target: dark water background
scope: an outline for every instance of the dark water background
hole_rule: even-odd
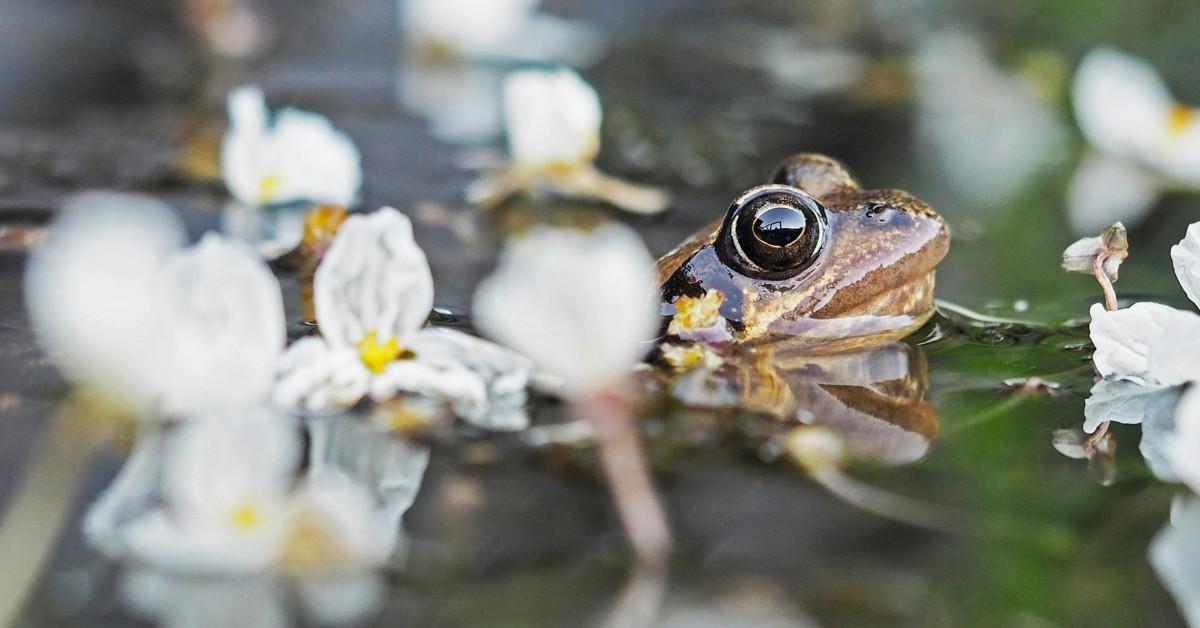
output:
[[[681,549],[671,571],[664,618],[698,607],[748,608],[777,622],[754,625],[1069,626],[1179,625],[1182,619],[1145,558],[1149,541],[1166,520],[1174,488],[1154,481],[1137,454],[1137,429],[1117,428],[1119,479],[1110,487],[1099,486],[1084,463],[1063,457],[1050,446],[1053,429],[1078,425],[1092,374],[1086,369],[1086,331],[1070,326],[1099,295],[1093,283],[1058,271],[1059,253],[1073,238],[1063,210],[1065,184],[1082,150],[1065,95],[1070,72],[1081,53],[1099,44],[1119,45],[1154,62],[1185,103],[1200,100],[1200,80],[1193,63],[1200,6],[1186,2],[814,2],[562,2],[546,8],[593,21],[609,34],[609,54],[584,73],[605,100],[606,122],[601,164],[609,171],[668,187],[678,200],[666,216],[629,220],[658,255],[719,214],[738,191],[762,181],[775,161],[796,150],[824,152],[843,160],[866,186],[906,188],[938,209],[956,232],[950,255],[938,271],[938,297],[988,313],[1047,325],[982,327],[940,319],[945,336],[924,346],[940,434],[926,460],[899,468],[857,466],[854,476],[892,492],[970,512],[979,528],[963,535],[922,530],[847,506],[785,464],[769,464],[735,439],[714,439],[692,447],[655,449],[659,479]],[[263,3],[279,15],[283,37],[275,53],[247,65],[207,72],[166,2],[0,1],[0,221],[14,225],[51,211],[71,192],[96,187],[151,191],[178,207],[196,233],[216,227],[225,196],[220,185],[181,177],[177,156],[205,128],[220,130],[222,94],[240,81],[261,84],[272,106],[292,105],[325,113],[354,138],[363,154],[366,209],[388,204],[407,210],[430,201],[466,213],[460,193],[472,175],[456,166],[462,149],[430,138],[424,121],[397,105],[399,46],[395,6],[386,0]],[[619,527],[591,466],[517,449],[487,464],[452,446],[435,454],[417,503],[406,517],[413,544],[407,570],[390,575],[381,626],[571,626],[596,620],[619,594],[629,566]],[[1006,72],[1028,67],[1029,59],[1050,59],[1048,108],[1063,130],[1059,150],[998,200],[967,195],[921,141],[915,120],[921,115],[905,60],[935,33],[947,29],[965,32]],[[0,504],[6,504],[65,386],[32,342],[21,292],[22,252],[0,252]],[[71,525],[23,618],[25,625],[137,625],[114,591],[116,570],[89,552]],[[761,70],[731,61],[766,29],[803,29],[809,40],[859,51],[870,60],[870,77],[845,90],[809,96],[773,86]],[[476,220],[479,236],[465,241],[445,226],[417,220],[414,228],[434,270],[439,305],[464,311],[476,283],[492,266],[499,233],[518,219],[504,215]],[[1131,235],[1132,256],[1122,270],[1118,293],[1180,297],[1167,252],[1198,214],[1200,198],[1168,196]],[[112,478],[122,454],[112,450],[99,457],[83,488],[83,504]],[[1059,384],[1052,393],[1015,397],[1004,381],[1039,375]],[[1007,531],[1015,519],[1036,532],[1014,536]]]

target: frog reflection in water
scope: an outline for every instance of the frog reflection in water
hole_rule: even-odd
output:
[[[728,338],[718,349],[726,364],[709,375],[713,381],[692,391],[723,391],[738,406],[782,418],[830,426],[842,433],[852,454],[884,463],[906,463],[921,457],[937,433],[937,420],[926,399],[928,386],[923,357],[918,349],[896,342],[922,326],[932,316],[935,268],[949,250],[949,232],[943,220],[924,202],[900,190],[863,190],[836,161],[820,155],[795,155],[779,167],[770,184],[749,189],[736,199],[726,214],[657,262],[662,288],[661,314],[671,318],[681,297],[691,303],[717,291]]]

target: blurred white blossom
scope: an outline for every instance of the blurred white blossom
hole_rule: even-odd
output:
[[[498,204],[516,192],[546,190],[565,196],[601,200],[635,213],[658,213],[667,207],[669,198],[659,190],[637,186],[605,175],[596,169],[593,162],[599,152],[602,112],[599,97],[594,89],[575,72],[566,68],[548,70],[533,69],[514,72],[506,78],[504,85],[504,120],[511,162],[508,168],[488,175],[472,184],[466,193],[472,202],[488,206]]]
[[[416,54],[431,58],[486,59],[501,59],[544,62],[557,61],[578,65],[591,63],[603,49],[603,39],[594,29],[580,22],[559,17],[538,11],[540,0],[490,0],[484,3],[473,0],[399,0],[402,25],[408,48]]]
[[[93,192],[71,198],[60,212],[43,245],[30,255],[25,284],[27,306],[34,332],[54,363],[76,384],[99,389],[133,407],[152,407],[161,389],[156,382],[164,370],[157,350],[161,323],[155,291],[157,274],[164,259],[182,245],[185,235],[182,225],[167,208],[146,196]]]
[[[1054,112],[1054,108],[1027,77],[1000,69],[989,59],[978,38],[964,32],[945,31],[926,37],[914,59],[916,84],[917,134],[920,144],[957,192],[977,201],[999,204],[1018,192],[1047,167],[1062,157],[1066,135]]]
[[[1079,126],[1096,153],[1085,157],[1071,182],[1068,194],[1068,210],[1073,226],[1081,232],[1092,231],[1117,220],[1136,223],[1148,212],[1163,191],[1174,189],[1200,189],[1200,119],[1195,108],[1177,103],[1158,73],[1144,61],[1114,49],[1100,48],[1087,54],[1077,70],[1072,91],[1072,99]]]
[[[533,360],[539,369],[562,380],[564,394],[580,397],[602,389],[626,377],[633,366],[646,354],[661,322],[657,312],[657,282],[652,270],[653,260],[636,234],[627,227],[611,224],[590,232],[539,226],[507,245],[496,271],[479,286],[474,302],[474,319],[482,331]]]
[[[471,0],[399,0],[399,8],[407,53],[402,60],[397,88],[400,100],[408,109],[428,119],[434,136],[446,141],[471,144],[487,142],[495,138],[501,130],[501,89],[504,64],[515,62],[555,62],[584,67],[595,61],[604,51],[604,38],[596,29],[584,23],[538,12],[539,0],[497,0],[486,2]]]
[[[460,332],[424,327],[433,305],[433,281],[425,255],[414,240],[409,219],[391,207],[370,214],[351,216],[342,226],[316,272],[314,280],[314,298],[320,335],[303,338],[289,347],[282,360],[274,398],[280,404],[319,412],[350,407],[365,397],[384,402],[403,392],[426,394],[446,399],[464,419],[485,422],[492,411],[512,411],[498,406],[520,407],[524,401],[524,387],[530,368],[525,359]]]
[[[259,87],[243,86],[231,91],[228,97],[229,127],[221,145],[221,172],[229,191],[240,202],[247,205],[268,206],[304,201],[350,207],[357,202],[362,176],[359,151],[348,136],[334,127],[326,117],[288,107],[271,114]]]
[[[285,320],[278,282],[260,258],[245,248],[211,233],[194,246],[183,248],[184,230],[168,208],[145,197],[107,193],[89,193],[72,200],[52,227],[47,243],[31,257],[27,279],[27,299],[34,328],[54,361],[73,382],[96,389],[143,414],[166,413],[173,416],[257,404],[268,397],[275,365],[284,345]]]

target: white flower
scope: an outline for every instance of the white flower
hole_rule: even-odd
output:
[[[989,203],[1000,203],[1011,197],[1062,156],[1066,136],[1053,107],[1027,78],[997,67],[979,43],[980,38],[958,31],[945,31],[926,37],[914,59],[917,115],[916,133],[921,147],[956,191],[974,200]]]
[[[180,246],[185,236],[182,225],[167,208],[145,196],[95,192],[77,196],[68,202],[49,231],[46,243],[32,253],[27,270],[26,299],[34,332],[56,365],[75,383],[103,390],[130,406],[152,406],[160,389],[156,383],[170,362],[156,352],[161,335],[155,287],[157,274],[165,257]]]
[[[99,389],[145,414],[157,412],[179,415],[257,404],[268,397],[276,362],[284,346],[285,320],[278,283],[260,258],[243,247],[211,234],[194,247],[181,247],[184,230],[167,207],[140,196],[92,193],[74,199],[51,229],[49,240],[31,259],[27,281],[27,298],[34,327],[54,360],[73,382]]]
[[[533,170],[560,168],[566,170],[590,163],[599,151],[602,114],[599,97],[595,90],[571,69],[561,68],[554,70],[529,70],[513,73],[504,82],[504,117],[511,157],[518,167]]]
[[[567,395],[581,395],[601,389],[622,379],[650,348],[646,341],[655,337],[660,321],[657,311],[657,282],[652,270],[653,260],[635,233],[626,226],[608,225],[590,233],[539,226],[508,246],[495,273],[481,284],[475,298],[474,317],[481,330],[532,359],[541,370],[561,378]]]
[[[558,60],[574,64],[586,64],[594,60],[603,47],[603,40],[592,28],[576,22],[537,12],[541,0],[489,0],[485,3],[474,0],[400,0],[400,12],[407,45],[418,54],[435,58],[442,56],[476,59],[510,59],[536,61]]]
[[[272,116],[267,108],[263,94],[257,87],[243,86],[231,91],[228,98],[230,125],[221,146],[221,169],[226,185],[237,200],[246,205],[274,205],[302,201],[348,206],[356,203],[362,178],[359,152],[350,138],[336,128],[323,116],[289,108],[278,111]]]
[[[292,425],[268,411],[254,411],[234,417],[220,416],[198,419],[182,424],[167,442],[162,477],[163,503],[120,528],[124,543],[132,557],[166,571],[184,573],[249,573],[265,570],[279,560],[288,532],[288,492],[300,458],[298,435]]]
[[[314,280],[314,300],[321,337],[306,337],[293,344],[284,355],[274,397],[278,403],[319,412],[352,406],[366,396],[378,401],[387,401],[403,391],[433,395],[450,401],[458,413],[469,420],[485,420],[495,401],[523,402],[522,390],[530,368],[525,360],[457,332],[423,327],[433,304],[433,281],[425,256],[413,239],[410,221],[394,208],[384,208],[369,215],[352,216],[346,220],[318,268]]]
[[[519,191],[548,190],[567,197],[601,200],[631,212],[649,214],[663,211],[669,205],[669,197],[660,190],[635,185],[599,172],[592,163],[599,152],[602,111],[597,92],[574,71],[567,68],[521,70],[508,75],[504,84],[504,119],[511,163],[507,169],[500,170],[472,183],[466,192],[469,201],[486,206],[495,206]]]
[[[1194,358],[1200,350],[1200,315],[1155,303],[1144,302],[1111,313],[1098,304],[1092,307],[1090,334],[1096,349],[1093,360],[1100,375],[1110,379],[1123,379],[1147,385],[1176,385],[1200,379],[1200,367]],[[1199,305],[1195,295],[1200,294],[1200,278],[1197,274],[1197,261],[1200,248],[1200,222],[1190,226],[1184,239],[1171,250],[1176,276],[1185,292]]]
[[[1145,62],[1118,51],[1105,48],[1091,51],[1079,66],[1071,92],[1078,124],[1091,145],[1104,156],[1100,159],[1086,158],[1072,182],[1069,196],[1072,221],[1078,229],[1089,231],[1116,220],[1135,222],[1147,212],[1163,190],[1172,187],[1200,188],[1200,119],[1195,108],[1178,104],[1157,72]]]

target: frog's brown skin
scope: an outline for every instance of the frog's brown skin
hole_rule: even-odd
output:
[[[662,291],[662,315],[673,316],[675,300],[684,295],[699,296],[714,288],[724,294],[721,312],[735,330],[734,344],[746,347],[778,342],[811,353],[832,353],[881,345],[904,337],[924,324],[933,313],[934,269],[949,250],[949,231],[942,218],[925,203],[902,190],[861,188],[838,162],[822,155],[802,154],[788,159],[778,168],[772,182],[797,188],[821,202],[828,218],[825,245],[811,266],[791,278],[766,279],[745,274],[724,261],[718,251],[722,236],[722,220],[715,221],[658,261],[657,268]]]

